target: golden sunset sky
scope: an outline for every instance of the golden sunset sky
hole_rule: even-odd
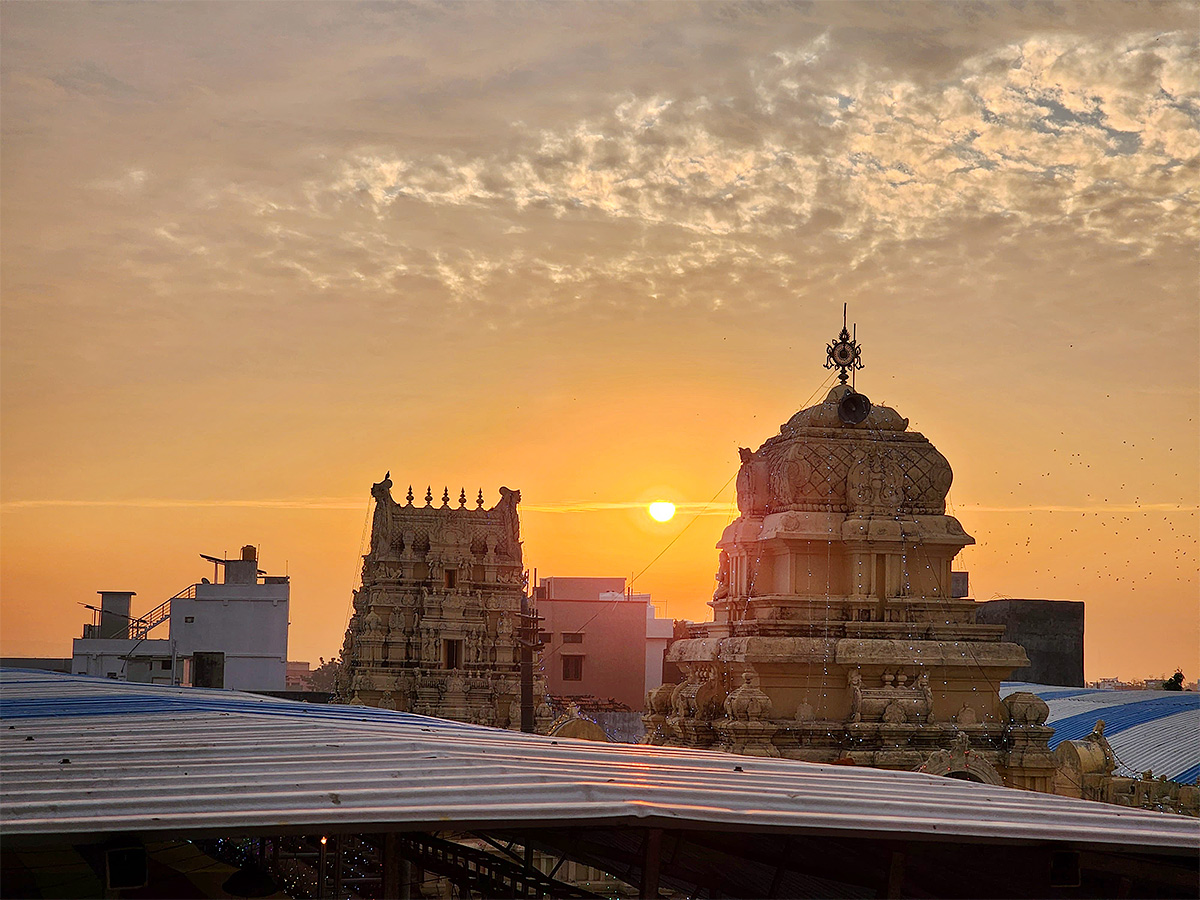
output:
[[[636,580],[677,618],[707,618],[720,532],[732,517],[738,446],[756,448],[831,381],[823,360],[847,302],[864,351],[857,388],[909,418],[953,464],[952,511],[979,543],[958,557],[976,598],[1045,597],[1087,601],[1086,676],[1151,676],[1200,669],[1197,505],[1200,501],[1199,102],[1196,4],[642,3],[260,3],[3,3],[0,237],[2,287],[2,654],[68,656],[98,590],[135,590],[138,613],[212,572],[198,557],[259,544],[262,568],[292,576],[291,658],[315,660],[338,652],[356,582],[372,483],[390,469],[397,490],[482,490],[490,507],[501,484],[521,490],[526,562],[542,575],[629,575],[643,570],[686,527],[682,537]],[[656,524],[644,507],[658,498],[680,506],[675,519]]]

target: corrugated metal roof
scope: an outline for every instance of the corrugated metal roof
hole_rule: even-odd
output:
[[[1146,771],[1188,784],[1195,783],[1200,772],[1200,692],[1116,691],[1006,682],[1001,685],[1001,697],[1018,690],[1035,693],[1047,702],[1050,710],[1046,723],[1057,730],[1049,745],[1054,748],[1062,740],[1077,740],[1091,733],[1098,719],[1105,720],[1105,734],[1119,762],[1118,775],[1135,776]]]
[[[127,684],[101,679],[7,670],[0,673],[0,817],[4,835],[262,831],[480,828],[617,823],[660,824],[677,828],[764,829],[1014,842],[1048,840],[1083,845],[1196,849],[1200,844],[1194,820],[912,773],[820,765],[670,748],[603,744],[523,734],[372,708],[317,706],[231,692]]]

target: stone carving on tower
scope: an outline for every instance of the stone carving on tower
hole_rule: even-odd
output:
[[[822,402],[796,413],[755,452],[743,447],[736,485],[739,514],[720,539],[713,622],[692,626],[688,639],[674,642],[667,657],[685,673],[681,684],[656,690],[647,715],[647,742],[825,762],[915,770],[932,758],[943,770],[964,760],[961,777],[1051,792],[1054,770],[1044,713],[1025,697],[1003,704],[998,695],[1000,681],[1028,661],[1021,646],[1003,641],[1003,627],[976,623],[975,601],[951,597],[951,563],[962,548],[975,542],[944,506],[953,475],[945,457],[892,408],[874,405],[846,381],[862,364],[858,344],[846,328],[826,352],[841,378]]]
[[[369,552],[364,556],[361,585],[353,596],[353,611],[343,644],[339,692],[346,701],[519,730],[519,647],[517,641],[524,581],[518,510],[521,492],[500,487],[500,502],[485,510],[482,490],[471,509],[462,490],[454,507],[447,488],[436,506],[431,489],[426,491],[423,506],[415,503],[411,486],[403,504],[392,499],[390,472],[371,488],[374,505]]]

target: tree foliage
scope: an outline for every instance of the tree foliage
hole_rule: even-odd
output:
[[[309,680],[313,691],[332,692],[335,687],[335,680],[341,664],[340,657],[334,657],[327,661],[323,657],[319,657],[319,665],[311,672]]]
[[[1181,670],[1178,668],[1173,676],[1163,682],[1162,689],[1172,691],[1183,691],[1183,686],[1184,676]]]

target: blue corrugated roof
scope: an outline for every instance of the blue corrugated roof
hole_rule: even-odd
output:
[[[1090,734],[1099,718],[1105,721],[1105,735],[1110,737],[1134,726],[1155,721],[1177,713],[1193,709],[1200,710],[1200,694],[1179,693],[1155,696],[1142,702],[1126,702],[1097,708],[1071,716],[1055,719],[1052,723],[1056,733],[1050,743],[1052,747],[1064,740],[1076,740]]]
[[[1035,692],[1044,700],[1058,699],[1077,696],[1085,694],[1091,693],[1091,689],[1070,688],[1069,689],[1046,690]],[[1035,685],[1023,685],[1021,689],[1029,689],[1041,686]]]
[[[120,687],[130,683],[109,681],[116,694],[98,697],[92,695],[45,698],[0,697],[0,718],[11,719],[191,712],[242,713],[248,712],[258,715],[277,715],[298,718],[358,722],[383,719],[393,723],[397,715],[423,728],[450,729],[476,729],[482,726],[408,713],[355,705],[298,704],[292,701],[234,692],[225,697],[216,691],[199,691],[189,688],[163,688],[166,695],[152,696],[137,693],[119,694]],[[5,686],[41,683],[40,672],[27,679],[19,677],[22,670],[5,669]],[[99,679],[86,676],[65,676],[71,681],[94,682]]]
[[[1186,770],[1174,779],[1184,784],[1195,784],[1200,777],[1200,763],[1197,764]]]
[[[1051,710],[1046,723],[1056,729],[1049,746],[1055,747],[1064,740],[1077,740],[1090,734],[1098,720],[1105,721],[1105,734],[1117,757],[1120,774],[1135,775],[1148,770],[1181,783],[1194,784],[1200,776],[1200,692],[1114,691],[1010,682],[1001,685],[1002,697],[1017,691],[1030,691],[1046,701]]]

